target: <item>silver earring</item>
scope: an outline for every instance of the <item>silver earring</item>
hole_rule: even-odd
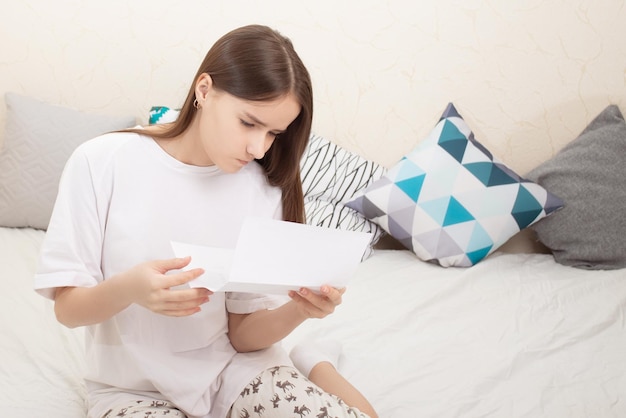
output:
[[[193,105],[195,109],[199,109],[199,103],[197,99],[195,99],[193,103]]]

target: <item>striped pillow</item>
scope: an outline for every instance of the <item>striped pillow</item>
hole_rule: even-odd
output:
[[[365,159],[331,142],[323,137],[312,134],[307,148],[301,162],[301,173],[305,203],[305,207],[308,224],[332,228],[372,233],[372,238],[370,249],[365,256],[371,255],[371,248],[385,232],[381,227],[353,209],[344,204],[351,200],[356,194],[381,177],[386,171],[384,167],[374,162]]]

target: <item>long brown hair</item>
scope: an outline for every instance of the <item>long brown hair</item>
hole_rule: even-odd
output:
[[[170,138],[178,136],[187,130],[195,116],[196,110],[194,106],[196,81],[204,72],[211,76],[214,88],[245,100],[258,101],[271,100],[292,93],[301,106],[301,111],[297,117],[272,145],[263,158],[257,161],[263,168],[270,184],[279,187],[282,191],[283,220],[304,223],[305,217],[303,194],[299,166],[310,135],[313,107],[312,86],[309,74],[289,39],[271,28],[260,25],[249,25],[230,31],[219,39],[209,50],[198,70],[176,121],[160,131],[150,134],[159,138]]]

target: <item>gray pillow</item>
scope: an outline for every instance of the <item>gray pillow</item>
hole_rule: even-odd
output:
[[[5,93],[7,109],[6,133],[3,147],[0,151],[0,226],[9,227],[29,227],[46,230],[56,197],[59,180],[65,163],[75,148],[84,141],[108,131],[130,127],[135,124],[135,117],[114,117],[84,113],[68,108],[49,104],[13,93]]]
[[[527,176],[564,200],[565,207],[551,216],[538,221],[532,228],[537,232],[539,240],[550,249],[558,263],[585,269],[617,269],[626,267],[626,223],[624,219],[626,204],[626,188],[623,183],[626,176],[626,123],[617,105],[610,105],[593,120],[578,137],[566,146],[552,158],[531,171]]]

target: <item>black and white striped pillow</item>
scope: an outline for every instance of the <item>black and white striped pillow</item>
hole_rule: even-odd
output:
[[[312,134],[306,151],[301,161],[301,173],[305,203],[307,223],[311,225],[347,230],[373,233],[370,248],[376,243],[385,232],[382,228],[345,204],[354,197],[356,193],[380,178],[387,171],[384,167],[374,162],[370,161],[339,146],[320,136]]]

